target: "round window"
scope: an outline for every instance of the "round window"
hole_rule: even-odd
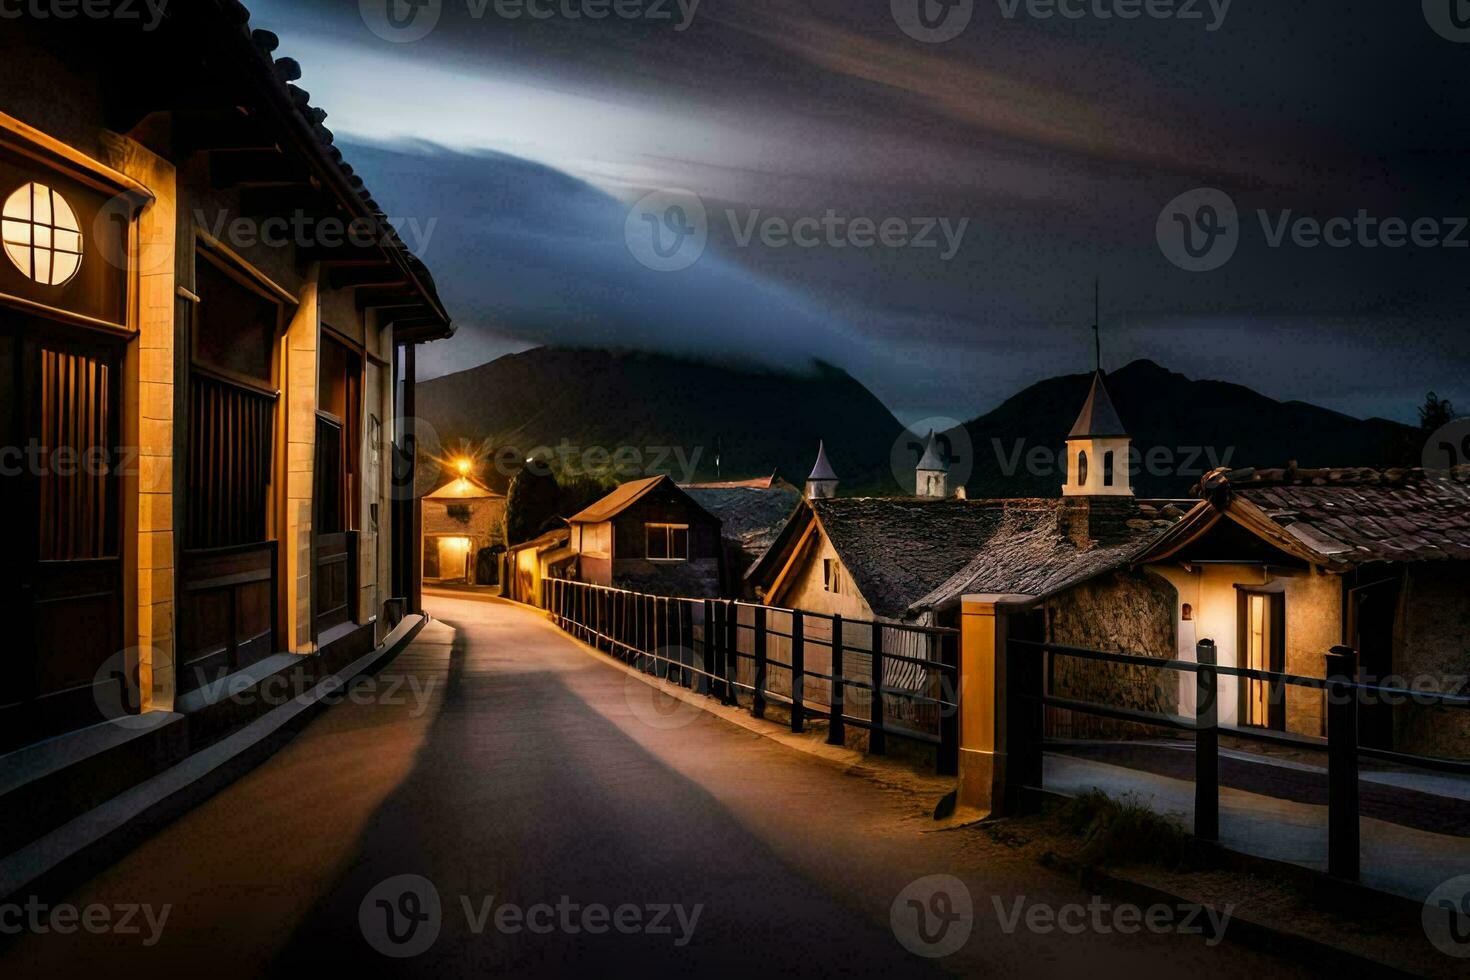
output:
[[[5,201],[0,214],[0,234],[7,257],[26,276],[44,285],[59,286],[69,281],[79,270],[82,254],[82,236],[76,215],[63,197],[47,186],[37,183],[29,183],[12,193]]]

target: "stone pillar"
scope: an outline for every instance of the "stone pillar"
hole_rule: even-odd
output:
[[[1004,805],[1007,773],[1005,740],[1006,708],[1005,642],[1007,634],[1007,609],[1033,601],[1029,596],[984,594],[963,596],[961,604],[961,690],[959,770],[957,802],[960,807],[997,813]]]
[[[184,325],[176,323],[177,206],[175,169],[171,164],[123,136],[104,139],[108,164],[148,188],[155,198],[137,217],[132,256],[135,301],[129,315],[138,335],[129,347],[123,368],[123,442],[138,451],[133,468],[123,474],[123,524],[124,588],[128,606],[124,634],[136,647],[141,710],[172,710],[175,694],[175,514],[179,501],[174,490],[182,478],[173,460],[184,451],[176,442],[177,379],[181,358],[176,356],[177,334]]]
[[[279,545],[286,557],[286,646],[291,652],[305,654],[314,652],[312,605],[312,531],[319,332],[318,269],[313,265],[302,287],[297,307],[287,328],[285,386],[287,434],[287,482],[285,522]]]

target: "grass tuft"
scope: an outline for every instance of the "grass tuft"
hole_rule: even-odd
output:
[[[1096,788],[1068,801],[1052,813],[1051,818],[1063,832],[1082,839],[1082,848],[1076,858],[1083,863],[1101,867],[1113,864],[1147,863],[1176,868],[1195,863],[1198,854],[1179,814],[1162,815],[1155,812],[1136,794],[1126,794],[1117,800]]]

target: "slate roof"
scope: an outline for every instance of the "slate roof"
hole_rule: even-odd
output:
[[[1058,530],[1056,501],[1038,501],[1035,509],[1008,511],[999,527],[964,567],[929,593],[914,601],[908,610],[912,614],[951,607],[965,594],[1007,594],[1045,597],[1127,564],[1172,524],[1171,515],[1178,515],[1180,511],[1155,510],[1158,519],[1141,518],[1128,524],[1132,535],[1122,541],[1080,548]]]
[[[1105,438],[1117,438],[1126,437],[1127,433],[1106,389],[1102,372],[1097,370],[1094,374],[1087,398],[1075,423],[1066,439]]]
[[[684,490],[706,510],[721,520],[723,536],[738,542],[742,550],[751,555],[759,555],[773,543],[800,500],[800,493],[787,486],[764,488],[741,486],[710,487],[688,486]]]
[[[828,498],[807,501],[863,596],[879,616],[902,618],[912,602],[934,590],[969,562],[982,542],[998,530],[1005,514],[1004,502],[912,498]]]
[[[1301,470],[1295,468],[1217,472],[1203,480],[1205,494],[1219,499],[1223,483],[1228,485],[1228,493],[1253,505],[1327,563],[1408,562],[1446,560],[1470,560],[1470,467],[1461,466],[1451,473],[1430,474],[1420,469],[1373,470],[1368,468]]]

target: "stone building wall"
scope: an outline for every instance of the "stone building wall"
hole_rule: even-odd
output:
[[[1470,563],[1427,563],[1411,567],[1405,575],[1399,599],[1394,640],[1394,687],[1437,690],[1442,693],[1470,694]],[[1404,752],[1470,760],[1470,708],[1430,706],[1411,701],[1394,707],[1395,749]]]
[[[1178,600],[1175,588],[1166,580],[1147,572],[1118,571],[1080,585],[1045,602],[1048,639],[1059,644],[1169,659],[1176,655],[1175,609]],[[1054,661],[1051,691],[1058,696],[1124,708],[1171,714],[1179,712],[1179,685],[1175,672],[1142,667],[1057,657]],[[1106,738],[1160,735],[1160,729],[1048,708],[1047,732],[1055,737]]]

